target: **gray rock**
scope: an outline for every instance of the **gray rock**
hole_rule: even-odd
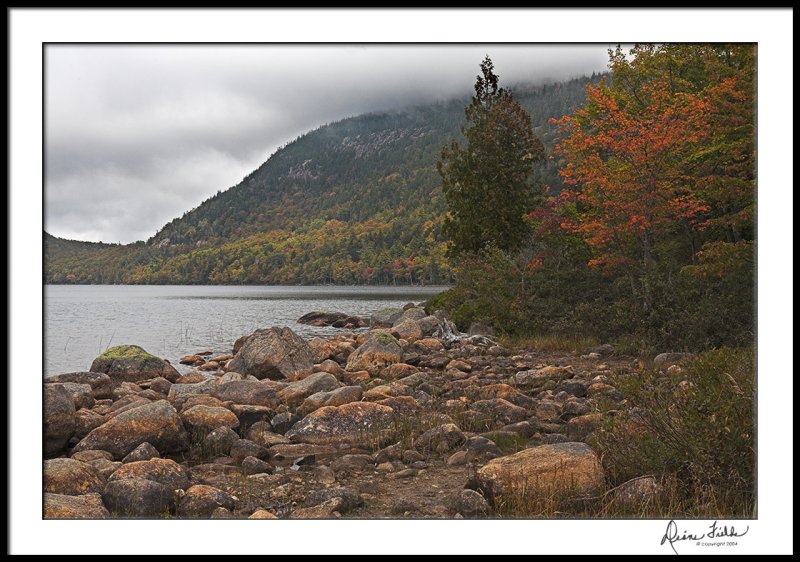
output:
[[[172,382],[176,382],[180,375],[176,369],[168,362],[150,354],[140,347],[135,345],[121,345],[109,349],[95,359],[90,369],[91,372],[106,373],[115,383],[132,382],[155,378],[160,376]]]
[[[431,429],[423,433],[416,439],[414,444],[417,449],[423,451],[429,451],[446,452],[453,449],[465,441],[465,437],[462,431],[454,424],[448,423]]]
[[[695,355],[688,353],[663,353],[656,356],[653,361],[653,365],[656,370],[665,369],[672,365],[680,364],[692,359]]]
[[[44,456],[54,456],[64,449],[75,432],[77,423],[75,406],[70,392],[60,384],[45,384],[43,389],[44,395],[43,403],[44,417],[43,421],[44,431]]]
[[[343,487],[332,487],[313,492],[306,497],[305,505],[309,507],[319,505],[335,498],[340,498],[344,501],[341,506],[340,512],[345,513],[363,505],[363,499],[354,489]]]
[[[71,458],[57,458],[44,461],[43,472],[43,490],[47,492],[69,495],[83,495],[89,493],[99,493],[103,488],[103,480],[94,468],[88,464]]]
[[[486,499],[479,493],[470,489],[464,489],[455,492],[446,497],[445,501],[445,505],[450,511],[461,515],[466,518],[475,518],[489,515],[492,511]]]
[[[332,391],[343,386],[334,375],[326,372],[316,372],[300,380],[293,382],[278,392],[278,398],[291,407],[299,405],[308,397],[316,393]]]
[[[107,483],[102,494],[103,502],[114,518],[139,518],[143,517],[152,518],[158,517],[170,512],[174,504],[174,492],[164,485],[154,481],[141,479],[128,479],[114,480]]]
[[[240,439],[232,444],[230,452],[230,456],[237,462],[240,462],[244,459],[250,456],[256,457],[262,459],[268,457],[268,450],[255,442],[245,439]]]
[[[282,385],[261,381],[242,380],[244,381],[233,381],[219,384],[213,391],[213,395],[220,400],[233,402],[234,404],[265,406],[274,408],[278,403],[277,394]]]
[[[258,379],[285,379],[304,371],[311,370],[314,363],[314,356],[313,352],[307,343],[290,329],[273,327],[269,329],[259,330],[253,333],[235,356],[226,366],[228,370],[254,376]]]
[[[111,398],[114,385],[110,377],[106,373],[84,372],[75,372],[71,373],[66,373],[46,378],[44,382],[47,383],[59,382],[57,383],[68,382],[83,384],[88,384],[91,386],[94,398],[99,399]]]
[[[148,442],[144,442],[138,446],[121,460],[123,464],[132,462],[145,461],[155,458],[160,458],[160,455],[158,451],[153,445]]]
[[[395,320],[397,320],[404,312],[402,308],[391,307],[382,309],[372,314],[370,318],[369,323],[371,328],[387,328],[392,326]]]
[[[87,384],[82,384],[70,382],[55,383],[59,384],[69,392],[71,396],[76,409],[86,408],[89,409],[94,406],[95,402],[91,386]]]
[[[196,484],[188,489],[180,500],[178,508],[178,515],[191,518],[202,518],[209,517],[217,508],[223,507],[231,512],[234,508],[234,501],[231,495],[217,488],[210,486],[200,484]]]
[[[232,429],[226,426],[222,426],[215,429],[204,438],[203,443],[207,451],[213,455],[228,455],[233,445],[240,440],[239,435]]]
[[[99,449],[111,452],[115,459],[122,459],[142,443],[149,442],[162,453],[179,452],[189,449],[188,436],[176,411],[169,402],[162,400],[144,405],[117,415],[93,430],[76,445],[75,451]]]
[[[274,473],[275,469],[270,463],[253,456],[247,456],[241,463],[242,470],[246,475],[259,474],[263,473],[270,474]]]
[[[101,496],[96,493],[75,496],[52,493],[44,493],[43,498],[43,519],[107,519],[110,515],[108,511],[103,504]]]
[[[188,488],[189,478],[187,470],[181,465],[170,459],[153,458],[145,461],[137,461],[121,465],[114,473],[110,475],[109,481],[132,479],[143,479],[155,481],[165,486],[171,491]]]

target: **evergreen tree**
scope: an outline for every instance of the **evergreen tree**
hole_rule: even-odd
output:
[[[449,212],[444,221],[443,232],[449,242],[449,250],[452,255],[475,253],[492,246],[505,251],[517,251],[527,238],[528,227],[523,218],[533,206],[536,199],[531,179],[533,163],[544,159],[544,148],[540,140],[533,135],[530,114],[515,100],[509,90],[499,87],[492,61],[487,55],[480,65],[481,75],[477,76],[474,95],[465,112],[469,126],[460,128],[467,142],[463,148],[456,140],[448,147],[444,147],[437,165]]]

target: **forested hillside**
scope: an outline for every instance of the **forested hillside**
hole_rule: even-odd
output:
[[[146,242],[123,245],[97,244],[62,240],[45,234],[45,283],[272,284],[336,283],[341,284],[428,284],[453,282],[453,272],[445,257],[445,242],[440,233],[445,205],[435,164],[443,146],[459,134],[459,127],[464,121],[465,98],[390,112],[362,115],[326,125],[287,144],[234,187],[218,194],[168,224]],[[547,120],[569,113],[584,102],[586,84],[601,79],[597,75],[544,86],[516,86],[513,93],[530,114],[534,130],[550,152],[557,130]],[[546,183],[558,192],[561,185],[554,160],[547,159],[534,170],[535,181]]]

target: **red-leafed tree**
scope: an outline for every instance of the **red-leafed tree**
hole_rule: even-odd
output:
[[[667,83],[656,81],[641,86],[637,101],[618,94],[607,86],[587,87],[587,104],[569,117],[563,117],[557,122],[566,136],[556,150],[566,161],[561,173],[566,188],[562,193],[563,227],[582,236],[595,254],[589,265],[625,270],[634,293],[641,296],[645,310],[653,304],[648,279],[655,258],[654,249],[659,237],[674,230],[680,222],[695,224],[708,210],[708,206],[697,194],[687,163],[708,136],[708,104],[700,97],[687,93],[672,93]]]

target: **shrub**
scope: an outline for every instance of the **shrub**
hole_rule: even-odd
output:
[[[681,497],[690,512],[700,516],[753,516],[755,507],[754,356],[752,348],[722,348],[704,353],[677,374],[661,375],[651,371],[616,376],[615,385],[625,393],[630,409],[624,414],[609,417],[606,425],[597,432],[595,438],[611,483],[617,485],[629,479],[647,474],[674,477]]]

